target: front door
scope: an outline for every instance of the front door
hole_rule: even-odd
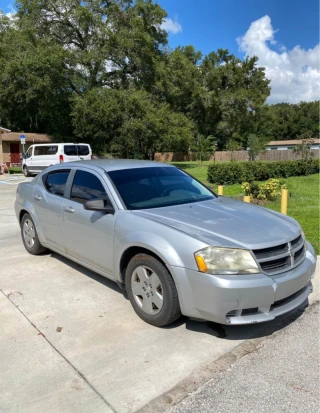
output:
[[[11,163],[18,164],[22,163],[21,162],[20,157],[20,147],[19,143],[12,143],[11,142],[10,147]]]
[[[64,244],[67,254],[94,268],[103,272],[112,277],[114,276],[113,261],[113,235],[116,218],[116,211],[113,215],[98,211],[91,211],[85,210],[83,205],[87,200],[94,199],[103,199],[110,203],[107,187],[101,176],[93,171],[77,169],[72,185],[70,195],[70,199],[65,198],[63,206],[63,218],[62,225]]]

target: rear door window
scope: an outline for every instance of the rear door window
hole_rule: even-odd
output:
[[[67,156],[85,156],[89,155],[89,147],[86,145],[65,145],[64,148],[64,154]]]
[[[49,192],[55,195],[63,197],[64,193],[70,170],[62,170],[60,171],[55,171],[48,174],[45,182],[45,186],[48,191]]]
[[[64,154],[68,156],[77,156],[77,149],[76,145],[65,145],[64,148]]]
[[[108,200],[108,197],[104,188],[99,178],[98,178],[93,174],[79,169],[76,173],[72,186],[70,198],[75,202],[84,203],[89,200],[95,199],[99,199]]]
[[[78,145],[78,152],[79,156],[85,156],[89,155],[89,147],[86,145]]]

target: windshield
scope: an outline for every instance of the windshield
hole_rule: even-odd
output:
[[[155,208],[209,200],[215,198],[214,194],[196,180],[178,169],[173,167],[148,167],[144,168],[140,168],[111,171],[108,174],[119,193],[126,207],[131,210]]]

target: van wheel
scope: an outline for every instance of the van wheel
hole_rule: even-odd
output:
[[[23,172],[25,177],[30,177],[31,176],[30,172],[29,172],[27,167],[25,165],[23,168]]]
[[[39,240],[37,232],[33,221],[31,217],[27,212],[23,217],[21,223],[21,233],[23,242],[26,249],[30,254],[35,255],[41,254],[47,250],[46,248],[42,246]]]
[[[127,293],[134,310],[141,319],[150,324],[159,327],[167,325],[173,322],[179,318],[181,314],[177,290],[174,282],[167,268],[156,258],[147,254],[140,253],[132,258],[127,267],[125,280]]]

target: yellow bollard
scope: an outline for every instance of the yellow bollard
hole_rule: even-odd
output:
[[[250,196],[244,196],[243,198],[243,202],[250,203],[251,201]]]
[[[221,195],[222,197],[223,193],[223,185],[219,185],[218,188],[218,195]]]
[[[282,189],[281,192],[281,213],[287,215],[288,197],[288,190],[286,189]]]

